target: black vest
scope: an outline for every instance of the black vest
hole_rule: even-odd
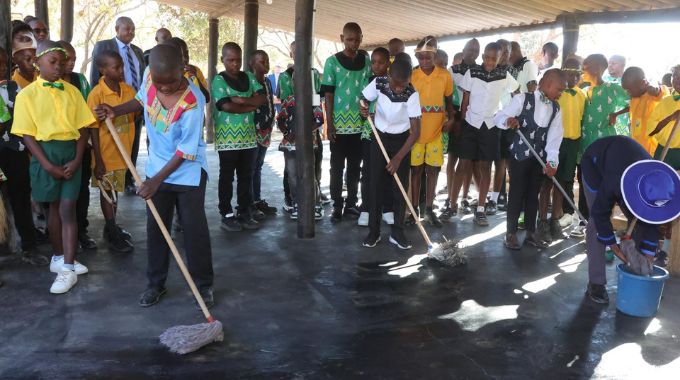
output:
[[[535,110],[535,97],[533,93],[526,93],[524,102],[521,114],[517,118],[522,132],[531,145],[545,163],[546,156],[545,147],[546,147],[548,130],[552,127],[552,123],[559,109],[559,105],[555,102],[551,100],[552,112],[547,128],[539,127],[534,118]],[[519,135],[516,132],[510,148],[514,160],[521,161],[534,156]]]

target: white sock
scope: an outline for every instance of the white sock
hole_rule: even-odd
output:
[[[52,257],[52,261],[54,261],[63,260],[63,255],[58,255],[54,254]]]
[[[477,208],[477,212],[485,212],[485,207],[483,206],[478,206]]]
[[[671,243],[670,239],[664,239],[663,243],[662,248],[663,251],[668,253],[670,248],[670,243]]]
[[[495,202],[496,203],[497,203],[499,195],[499,192],[491,192],[490,198],[491,196],[491,201]]]

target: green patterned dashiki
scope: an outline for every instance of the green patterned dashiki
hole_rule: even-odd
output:
[[[256,129],[254,121],[254,112],[249,112],[240,114],[225,112],[216,109],[214,113],[215,129],[215,147],[216,151],[249,149],[257,147],[256,133]],[[250,97],[262,88],[261,84],[257,81],[254,75],[250,72],[242,73],[239,74],[243,81],[249,81],[247,89],[240,91],[229,85],[223,76],[223,73],[216,75],[212,83],[211,91],[217,103],[223,98],[238,97]]]
[[[338,55],[344,54],[341,52],[332,56],[327,59],[324,68],[322,82],[322,86],[329,86],[334,87],[334,104],[333,121],[337,134],[358,134],[363,132],[365,126],[360,114],[359,103],[361,92],[367,84],[367,81],[371,74],[370,61],[366,56],[357,56],[357,60],[363,58],[364,64],[356,70],[351,70],[347,68],[338,60]]]
[[[625,90],[618,84],[606,82],[591,89],[586,87],[587,97],[583,118],[582,125],[581,154],[592,143],[600,138],[617,135],[617,131],[615,127],[609,125],[609,115],[628,106],[629,100],[629,96]]]
[[[630,112],[625,113],[618,116],[614,127],[618,135],[630,136]],[[608,75],[602,79],[606,82],[612,83],[616,84],[620,86],[622,78],[618,77],[612,77]]]
[[[2,123],[6,122],[11,119],[11,115],[5,102],[2,96],[0,96],[0,123]]]
[[[293,81],[294,67],[292,67],[287,69],[287,70],[280,74],[279,79],[277,90],[277,97],[282,101],[288,98],[289,96],[294,95],[294,83]],[[318,70],[312,68],[315,92],[318,94],[320,92],[321,80]]]

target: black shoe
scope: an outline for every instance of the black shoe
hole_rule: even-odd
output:
[[[116,229],[117,229],[119,234],[123,236],[123,238],[127,240],[131,240],[132,238],[132,237],[131,233],[126,230],[120,226],[121,225],[116,224]]]
[[[110,237],[109,244],[110,248],[119,253],[128,253],[132,251],[135,247],[129,241],[125,239],[123,235],[119,233],[113,233],[109,235]]]
[[[442,227],[442,223],[434,212],[432,208],[427,208],[426,210],[425,217],[425,221],[427,221],[430,225],[435,227],[440,228]]]
[[[550,243],[552,242],[552,238],[550,225],[547,220],[541,220],[538,224],[536,234],[537,234],[537,238],[546,242]]]
[[[399,249],[406,250],[411,249],[412,245],[410,241],[402,234],[404,233],[398,234],[394,233],[390,235],[389,242],[392,244],[396,245]]]
[[[555,219],[551,219],[549,223],[549,230],[552,241],[556,240],[565,239],[566,237],[564,233],[560,224],[559,220]]]
[[[473,218],[474,223],[480,226],[487,226],[489,225],[488,221],[484,212],[475,212],[474,215],[474,220]]]
[[[254,207],[251,209],[251,216],[254,220],[258,222],[263,221],[266,217],[264,213]]]
[[[32,266],[38,266],[36,267],[46,266],[50,263],[50,259],[34,251],[30,250],[29,251],[25,251],[20,254],[21,261]]]
[[[541,249],[545,249],[549,247],[549,243],[541,239],[536,232],[532,233],[527,231],[527,235],[524,241],[524,244],[529,244],[537,248]]]
[[[601,304],[609,304],[609,299],[607,291],[605,285],[593,284],[589,283],[587,288],[586,293],[591,300],[596,303]]]
[[[654,264],[655,265],[661,267],[666,267],[668,263],[668,259],[667,254],[665,251],[659,250],[655,257]]]
[[[236,219],[233,214],[229,214],[228,216],[223,216],[221,220],[221,228],[226,231],[233,232],[238,232],[243,230],[243,228],[239,222]]]
[[[461,213],[465,215],[471,214],[473,212],[469,202],[467,199],[464,199],[461,203]]]
[[[496,202],[495,203],[492,199],[485,204],[485,214],[488,215],[495,215],[497,211],[497,207]]]
[[[404,222],[405,226],[412,226],[416,224],[415,216],[412,214],[410,214],[405,218]]]
[[[154,305],[159,302],[162,296],[166,294],[167,290],[166,288],[149,288],[144,291],[140,297],[139,305],[143,307],[148,307]]]
[[[137,193],[137,187],[134,185],[126,185],[124,191],[125,194],[128,195],[136,195]]]
[[[342,219],[342,209],[340,208],[334,208],[331,214],[331,222],[336,223],[341,221]]]
[[[344,209],[343,216],[346,217],[353,218],[357,218],[359,217],[361,213],[359,209],[355,206],[346,206]]]
[[[320,195],[320,200],[322,205],[326,205],[331,203],[331,200],[326,194],[322,193]]]
[[[455,216],[455,214],[454,210],[450,207],[445,207],[444,209],[439,216],[439,219],[448,221],[449,220],[454,216]]]
[[[240,215],[237,219],[238,223],[241,225],[243,229],[250,230],[256,230],[260,227],[258,222],[250,216],[248,215]]]
[[[213,289],[212,287],[205,287],[207,288],[203,288],[199,289],[199,293],[201,296],[205,304],[208,309],[214,306],[214,302]],[[200,307],[196,301],[196,305],[200,310]]]
[[[504,242],[505,247],[512,250],[519,250],[521,249],[521,245],[519,243],[517,238],[516,233],[506,233],[505,237]]]
[[[498,198],[497,206],[497,210],[500,211],[507,211],[507,199],[505,195],[506,194],[500,194]]]
[[[84,233],[78,235],[78,240],[82,249],[87,250],[92,250],[97,249],[97,245],[94,239],[92,239],[85,231]]]
[[[254,205],[255,205],[256,209],[257,209],[266,215],[274,215],[278,212],[276,208],[271,206],[264,200],[258,200],[260,201],[256,201]]]
[[[291,212],[294,206],[292,200],[290,199],[286,199],[284,200],[284,204],[282,207],[283,211],[287,212]]]
[[[363,247],[372,248],[376,246],[381,239],[380,235],[374,236],[373,235],[369,233],[367,237],[364,239],[363,243]]]

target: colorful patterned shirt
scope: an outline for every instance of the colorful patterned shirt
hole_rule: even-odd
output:
[[[598,86],[586,88],[587,97],[582,124],[582,129],[581,152],[585,151],[588,146],[599,138],[616,135],[618,134],[614,126],[609,126],[609,115],[628,106],[629,97],[626,91],[619,85],[606,82]]]
[[[437,139],[441,139],[441,130],[447,116],[445,98],[452,96],[454,83],[449,72],[445,69],[436,66],[429,75],[425,74],[420,68],[413,70],[411,78],[411,83],[419,95],[419,99],[422,113],[421,122],[421,131],[418,143],[423,144],[431,142]]]
[[[264,93],[267,99],[266,102],[257,109],[254,114],[254,119],[256,127],[256,139],[258,144],[264,147],[269,147],[276,109],[274,107],[272,86],[268,79],[265,77],[263,82],[259,83],[263,87]]]
[[[0,137],[0,150],[5,149],[9,149],[15,151],[23,151],[26,149],[22,139],[11,133],[11,130],[13,122],[13,118],[7,119],[8,125],[3,129],[3,133]],[[17,83],[13,81],[5,81],[0,84],[0,94],[11,116],[13,114],[14,102],[20,89]]]
[[[370,60],[364,55],[359,53],[354,60],[346,56],[342,51],[326,59],[321,86],[321,93],[334,93],[333,123],[337,134],[361,134],[365,121],[361,118],[359,104],[361,92],[366,85],[371,74]]]
[[[229,102],[231,97],[250,97],[255,93],[263,89],[253,74],[249,72],[240,72],[239,77],[235,79],[228,77],[226,73],[222,72],[214,78],[212,85],[211,93],[216,102],[216,109],[214,113],[215,123],[215,149],[219,151],[228,150],[239,150],[256,148],[257,144],[256,130],[254,116],[254,112],[248,112],[239,114],[221,111],[221,105],[225,102]]]
[[[294,67],[289,67],[286,71],[280,74],[277,90],[277,96],[281,101],[281,110],[276,119],[277,126],[284,136],[279,146],[279,150],[295,150],[295,143],[294,138],[288,138],[295,136],[295,116],[294,112],[296,105],[294,94],[294,80],[293,82]],[[314,130],[320,128],[324,123],[322,107],[314,105],[313,110]],[[314,90],[316,94],[320,94],[321,84],[321,79],[318,70],[312,68],[312,75]],[[315,137],[312,142],[315,148],[318,144],[317,139]]]

